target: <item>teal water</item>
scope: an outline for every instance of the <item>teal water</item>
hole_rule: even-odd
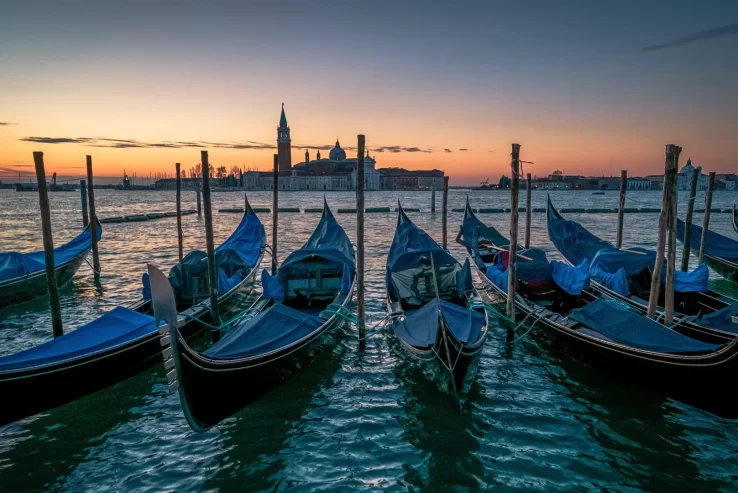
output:
[[[265,398],[205,434],[193,433],[184,420],[177,396],[168,394],[162,366],[78,401],[0,428],[0,491],[453,491],[502,490],[731,491],[738,480],[738,424],[622,381],[593,367],[559,340],[539,329],[511,348],[504,343],[505,333],[493,324],[463,416],[458,414],[454,402],[398,360],[383,333],[368,340],[365,351],[359,351],[356,330],[347,326],[337,345]],[[66,331],[91,320],[115,306],[136,300],[146,262],[155,262],[167,268],[177,260],[175,218],[139,223],[105,225],[101,244],[102,290],[93,285],[90,267],[83,266],[70,284],[60,290]],[[41,242],[37,195],[0,190],[0,251],[40,249]],[[27,348],[52,338],[46,298],[0,311],[0,356]],[[396,214],[366,214],[368,323],[383,319],[384,265],[396,222]],[[95,191],[99,217],[174,210],[174,192]],[[431,215],[429,192],[368,192],[366,207],[394,206],[399,198],[407,208],[421,208],[408,216],[438,240],[441,236],[441,194],[437,193],[438,211]],[[72,238],[81,228],[79,193],[50,194],[56,245]],[[319,220],[319,214],[280,214],[280,258],[303,243]],[[655,248],[658,214],[628,214],[624,245]],[[617,207],[617,192],[596,195],[586,192],[552,192],[557,207]],[[508,193],[450,191],[450,208],[462,208],[467,193],[475,207],[509,207]],[[569,214],[601,237],[614,241],[616,218],[614,214]],[[203,222],[196,216],[185,216],[185,249],[204,248]],[[533,214],[531,245],[544,248],[551,257],[558,257],[547,237],[544,214]],[[323,195],[312,193],[282,193],[282,207],[320,207]],[[239,214],[214,214],[216,243],[226,238],[239,222]],[[629,207],[659,207],[660,192],[630,192]],[[243,193],[213,193],[213,209],[242,206]],[[463,214],[449,212],[450,251],[462,261],[466,252],[453,242]],[[352,193],[328,193],[327,200],[333,209],[355,206]],[[711,229],[731,235],[729,214],[712,214]],[[484,214],[479,218],[505,232],[510,218],[503,214]],[[713,206],[727,208],[738,198],[735,193],[716,192]],[[271,194],[258,192],[248,194],[252,205],[271,207]],[[336,214],[340,223],[355,239],[355,215]],[[712,287],[737,297],[738,288],[715,277]],[[184,192],[184,208],[195,208],[195,193]],[[545,192],[533,193],[534,207],[545,207]],[[260,214],[270,238],[271,215]],[[726,378],[726,392],[732,391],[732,382]]]

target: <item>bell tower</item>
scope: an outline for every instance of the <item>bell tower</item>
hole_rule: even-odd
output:
[[[279,163],[278,167],[280,174],[289,174],[292,168],[291,161],[291,146],[290,129],[288,125],[284,110],[284,103],[282,103],[282,110],[278,130],[278,136],[277,140],[278,146],[278,157]]]

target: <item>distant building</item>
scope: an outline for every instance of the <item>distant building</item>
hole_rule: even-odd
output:
[[[708,186],[708,176],[702,174],[702,166],[694,167],[691,162],[691,158],[689,158],[686,164],[679,172],[677,180],[677,186],[678,190],[690,190],[694,169],[698,171],[697,191],[702,191],[706,190]]]
[[[652,190],[652,181],[646,177],[629,177],[627,180],[627,190]]]
[[[295,191],[347,191],[356,189],[358,157],[348,158],[338,139],[326,159],[322,158],[318,149],[315,160],[311,160],[309,150],[305,150],[305,160],[292,166],[291,161],[291,146],[290,131],[283,106],[277,133],[278,151],[279,189]],[[428,171],[411,171],[393,168],[388,172],[376,169],[376,161],[367,151],[364,160],[364,186],[366,190],[431,188],[434,182],[439,190],[443,185],[443,172],[438,170]],[[246,171],[241,178],[241,186],[248,190],[273,190],[273,172]]]

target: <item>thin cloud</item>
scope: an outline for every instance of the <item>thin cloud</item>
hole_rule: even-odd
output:
[[[0,126],[7,126],[14,125],[18,125],[18,123],[8,122],[0,122]]]
[[[50,137],[28,136],[18,140],[42,144],[74,144],[92,147],[115,148],[119,149],[142,148],[154,149],[159,148],[177,149],[182,148],[218,148],[242,150],[273,150],[278,147],[273,144],[253,141],[233,142],[180,141],[144,142],[132,139],[117,139],[101,137]],[[406,152],[413,153],[417,152],[426,153],[432,153],[433,149],[425,149],[417,147],[393,146],[381,146],[373,149],[373,152],[388,152],[395,153]],[[333,149],[335,145],[318,145],[296,144],[295,149],[312,149],[326,151]],[[342,149],[349,151],[357,151],[355,146],[347,146]]]
[[[464,152],[468,151],[468,148],[460,148],[459,150],[460,152]]]
[[[495,153],[495,151],[493,150],[489,150],[488,153]]]
[[[648,46],[641,49],[642,52],[651,52],[700,41],[726,36],[734,35],[738,34],[738,24],[732,24],[720,27],[697,32],[693,34],[665,43]]]
[[[452,150],[447,148],[445,148],[444,151],[446,153],[452,153]]]

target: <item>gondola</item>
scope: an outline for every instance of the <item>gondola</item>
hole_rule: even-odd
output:
[[[159,321],[164,321],[162,342],[164,358],[171,390],[177,389],[186,419],[194,431],[204,431],[256,401],[311,361],[321,351],[331,346],[343,318],[336,313],[346,314],[353,294],[355,275],[355,257],[353,245],[324,202],[323,215],[315,230],[303,247],[291,253],[273,276],[262,271],[263,294],[243,316],[243,320],[220,340],[202,352],[197,352],[188,345],[180,329],[172,290],[164,275],[155,266],[149,265],[155,317]]]
[[[704,259],[707,264],[720,275],[727,280],[738,283],[738,240],[731,239],[708,229],[704,252]],[[702,235],[702,227],[693,224],[691,231],[691,243],[694,247],[690,250],[697,256]],[[677,239],[682,242],[685,237],[685,224],[681,219],[677,219]],[[732,221],[734,229],[736,227],[735,211],[734,209]]]
[[[487,336],[488,322],[486,311],[478,307],[480,299],[473,285],[469,260],[462,265],[408,218],[400,205],[396,229],[387,260],[386,273],[386,302],[389,316],[392,322],[392,333],[404,355],[418,362],[423,372],[448,392],[459,398],[467,392],[474,378],[482,348]]]
[[[45,254],[43,250],[31,253],[7,252],[0,253],[0,309],[25,302],[48,293],[47,286],[45,263]],[[81,265],[92,246],[92,236],[90,226],[86,226],[83,232],[66,244],[54,249],[54,259],[57,284],[60,288],[70,281]],[[101,238],[102,229],[98,222],[96,230],[98,242]]]
[[[129,307],[120,306],[60,337],[27,350],[0,358],[0,394],[5,405],[0,406],[0,426],[72,401],[121,381],[142,371],[161,361],[159,337],[153,317],[149,313],[150,302],[140,300]],[[249,207],[235,232],[219,248],[219,302],[223,314],[249,293],[259,264],[264,254],[266,241],[263,225]],[[201,321],[208,322],[210,302],[206,299],[183,309],[179,315],[183,322],[182,333],[191,336],[202,330]],[[227,279],[223,270],[232,270],[235,263],[241,266]],[[182,279],[179,263],[172,271]]]
[[[520,250],[517,263],[518,280],[515,299],[516,320],[542,325],[584,351],[593,363],[605,365],[619,375],[625,375],[677,393],[690,402],[709,401],[711,405],[717,400],[723,405],[730,407],[732,399],[724,394],[723,383],[738,372],[738,338],[721,344],[708,343],[687,336],[643,315],[631,307],[612,299],[598,297],[587,288],[590,282],[590,272],[586,261],[576,266],[555,260],[549,261],[541,249],[532,248]],[[510,254],[505,250],[496,252],[492,258],[483,259],[477,242],[472,240],[470,246],[475,264],[483,281],[499,300],[507,297],[507,270]]]
[[[576,222],[563,218],[553,206],[549,197],[548,202],[547,219],[549,238],[567,262],[572,265],[578,265],[586,259],[589,266],[593,291],[598,294],[627,304],[641,313],[646,313],[650,294],[651,276],[656,256],[656,252],[641,248],[619,249],[594,235]],[[677,330],[688,336],[715,343],[730,341],[738,335],[738,325],[731,323],[731,317],[738,314],[738,303],[733,299],[708,289],[709,272],[706,265],[702,265],[692,272],[675,272],[675,288],[674,301],[675,313],[680,320]],[[663,283],[659,298],[659,306],[663,306],[664,292]]]

